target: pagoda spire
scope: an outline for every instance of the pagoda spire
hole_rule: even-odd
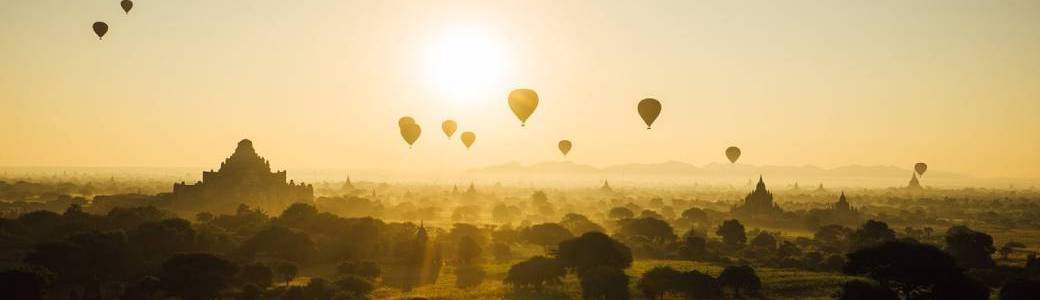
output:
[[[907,187],[909,189],[921,189],[923,188],[920,184],[916,173],[912,173],[912,177]]]

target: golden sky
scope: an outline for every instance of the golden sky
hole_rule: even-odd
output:
[[[475,167],[511,161],[532,162],[562,159],[555,146],[563,137],[575,143],[567,160],[594,165],[675,160],[701,164],[725,162],[724,147],[737,144],[745,151],[740,163],[831,167],[852,164],[911,166],[915,161],[929,162],[930,169],[987,176],[1040,178],[1040,1],[348,1],[334,0],[282,1],[138,0],[131,14],[124,15],[116,1],[0,0],[0,166],[217,166],[240,138],[250,138],[276,168],[439,170]],[[538,90],[542,103],[523,129],[508,108],[506,97],[513,87]],[[646,130],[634,108],[645,97],[659,98],[665,107],[653,130]],[[412,115],[424,131],[411,151],[398,134],[397,119]],[[450,142],[440,131],[441,120],[457,119],[460,130]],[[102,42],[91,33],[90,24],[105,20],[111,28]],[[457,134],[472,130],[478,135],[472,150],[464,151]]]

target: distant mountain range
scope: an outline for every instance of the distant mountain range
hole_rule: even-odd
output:
[[[899,178],[909,180],[913,172],[911,169],[892,166],[874,166],[852,165],[830,168],[823,168],[811,165],[799,166],[789,166],[730,164],[713,163],[701,166],[677,161],[667,161],[659,163],[642,164],[638,163],[622,164],[598,167],[566,161],[548,161],[531,164],[524,164],[513,162],[469,170],[473,173],[502,175],[509,174],[596,175],[654,176],[703,177],[752,177],[760,175],[790,178],[843,178],[847,179],[858,178]],[[938,171],[929,171],[925,173],[926,178],[945,179],[970,179],[970,176],[954,173]]]

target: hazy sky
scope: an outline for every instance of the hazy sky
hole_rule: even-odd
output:
[[[909,168],[917,161],[928,162],[932,169],[981,175],[1040,178],[1040,1],[353,1],[331,0],[287,1],[138,0],[127,17],[116,0],[2,0],[0,8],[0,166],[192,166],[215,168],[241,138],[249,138],[276,168],[428,170],[562,159],[555,146],[561,137],[575,142],[568,160],[595,165],[676,160],[699,164],[725,161],[723,148],[736,144],[745,150],[741,163],[834,166],[850,164],[884,164]],[[510,89],[523,87],[538,90],[542,103],[523,129],[505,102]],[[461,131],[474,130],[478,138],[471,151],[440,133],[440,122],[448,117],[459,121]],[[653,130],[646,130],[634,107],[644,97],[660,98],[664,109]],[[411,151],[398,134],[397,119],[413,115],[424,131]],[[107,21],[111,28],[102,42],[90,30],[94,21]]]

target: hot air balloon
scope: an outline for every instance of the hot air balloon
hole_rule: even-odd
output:
[[[108,25],[104,22],[95,22],[92,27],[95,33],[99,38],[100,41],[107,32],[108,30]]]
[[[919,162],[915,164],[914,168],[915,170],[918,174],[923,176],[923,175],[926,171],[928,167],[926,163]]]
[[[457,124],[455,121],[451,120],[447,120],[443,122],[442,123],[442,130],[450,140],[451,137],[457,129]]]
[[[463,144],[467,147],[467,151],[470,147],[474,142],[476,138],[475,134],[472,132],[466,131],[468,132],[463,132],[460,137]]]
[[[641,117],[647,125],[647,129],[651,129],[652,124],[658,117],[661,111],[661,104],[658,100],[651,98],[647,98],[639,101],[637,108],[639,113]]]
[[[403,128],[406,124],[415,124],[415,120],[412,117],[406,116],[399,119],[399,127]]]
[[[568,154],[572,147],[572,145],[571,141],[567,140],[562,140],[558,142],[558,147],[562,154],[565,156]]]
[[[400,131],[401,135],[405,141],[409,144],[410,148],[416,141],[419,137],[421,133],[421,127],[414,123],[409,123],[401,126]]]
[[[129,0],[124,0],[120,2],[120,5],[127,15],[129,12],[133,7],[133,2]]]
[[[526,121],[531,115],[537,107],[539,100],[537,93],[535,91],[528,89],[516,89],[511,92],[508,97],[508,102],[511,109],[522,123],[522,126],[525,126]]]
[[[731,162],[731,163],[735,163],[739,158],[741,154],[741,150],[737,147],[733,146],[731,146],[726,149],[725,153],[727,157]]]

